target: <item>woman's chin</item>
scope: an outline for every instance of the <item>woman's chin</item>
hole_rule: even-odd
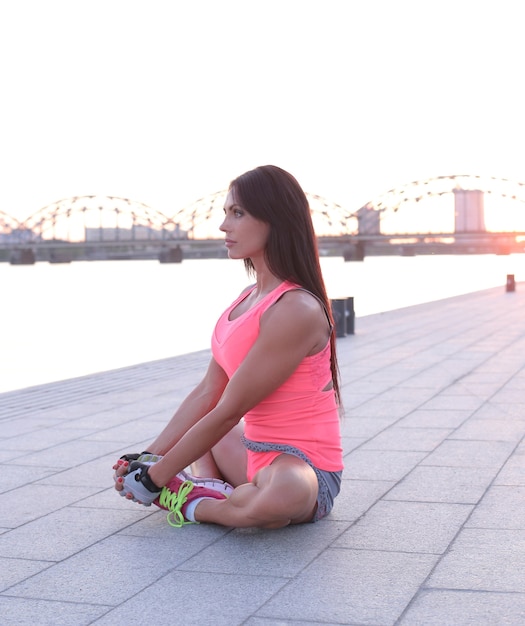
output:
[[[236,260],[242,259],[246,258],[242,255],[236,253],[230,249],[229,251],[228,249],[228,258]]]

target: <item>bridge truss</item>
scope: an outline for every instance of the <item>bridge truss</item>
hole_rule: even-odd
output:
[[[485,198],[487,231],[525,231],[525,183],[489,176],[463,174],[459,175],[440,176],[421,181],[414,181],[381,194],[365,204],[360,210],[361,215],[366,210],[378,212],[380,216],[382,234],[399,232],[417,234],[428,232],[454,233],[454,191],[459,190],[482,191]],[[498,226],[505,223],[506,227],[502,229]],[[407,229],[406,223],[410,223],[410,229]],[[514,226],[509,227],[512,222]]]
[[[51,241],[84,242],[123,241],[170,241],[182,239],[223,239],[218,227],[223,219],[223,206],[228,191],[224,190],[199,199],[170,217],[142,203],[125,198],[110,196],[82,196],[63,199],[44,207],[21,223],[0,212],[0,233],[9,234],[12,240],[21,243]],[[308,194],[315,228],[318,235],[337,236],[349,233],[349,229],[357,230],[357,218],[342,207],[317,195]]]
[[[55,241],[73,242],[156,241],[223,239],[218,227],[223,220],[223,206],[227,191],[223,190],[200,199],[169,216],[143,203],[120,197],[91,195],[63,199],[46,206],[21,223],[0,210],[0,240],[15,243],[33,243]],[[501,215],[505,201],[514,207],[514,227],[506,228],[504,232],[525,231],[525,210],[515,211],[517,203],[522,210],[525,202],[525,184],[500,178],[471,175],[451,175],[432,178],[407,184],[381,194],[353,212],[332,201],[314,194],[308,194],[315,230],[319,237],[355,236],[359,234],[363,215],[374,214],[380,225],[380,234],[399,233],[454,233],[453,194],[458,189],[482,191],[487,198],[492,196],[498,200],[498,210]],[[487,219],[487,230],[502,231],[491,226]]]

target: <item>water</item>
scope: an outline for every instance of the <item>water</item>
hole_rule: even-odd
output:
[[[208,348],[215,319],[249,282],[242,261],[222,260],[186,260],[181,264],[161,264],[156,261],[77,262],[69,264],[38,263],[32,266],[12,266],[0,262],[1,305],[0,310],[0,392],[7,391],[173,356]],[[330,298],[353,296],[357,320],[366,315],[497,286],[504,287],[507,274],[514,274],[517,281],[525,281],[525,255],[460,255],[456,256],[368,257],[361,263],[345,263],[342,258],[322,258],[322,266]]]

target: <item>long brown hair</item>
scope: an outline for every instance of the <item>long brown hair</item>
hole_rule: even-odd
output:
[[[270,231],[265,251],[265,258],[270,271],[279,278],[296,284],[314,294],[324,305],[333,328],[334,321],[321,270],[316,237],[312,221],[308,199],[298,182],[290,173],[276,166],[267,165],[258,167],[243,174],[231,182],[229,189],[234,191],[237,200],[253,217],[270,225]],[[340,402],[340,390],[334,331],[330,335],[331,353],[331,368],[333,384],[337,400]],[[254,273],[254,268],[251,259],[244,259],[245,267],[249,273]]]

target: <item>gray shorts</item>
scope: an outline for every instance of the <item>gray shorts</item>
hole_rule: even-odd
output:
[[[308,464],[315,471],[318,481],[318,488],[317,509],[312,522],[316,522],[326,516],[332,510],[335,498],[340,492],[342,476],[342,471],[331,472],[319,469],[315,467],[308,457],[298,448],[285,444],[251,441],[242,434],[241,441],[248,450],[255,452],[264,452],[273,451],[296,456]]]

